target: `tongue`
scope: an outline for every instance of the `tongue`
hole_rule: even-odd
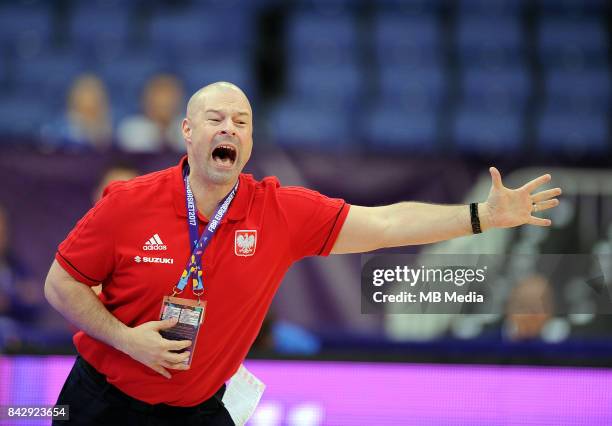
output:
[[[228,157],[222,157],[224,158],[218,157],[214,157],[215,161],[225,166],[229,166],[232,163],[230,158]]]

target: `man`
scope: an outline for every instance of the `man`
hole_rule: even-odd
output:
[[[116,163],[105,169],[96,186],[92,194],[92,201],[94,204],[102,198],[105,188],[108,187],[111,183],[119,181],[127,181],[136,177],[141,173],[134,167],[126,163]]]
[[[80,355],[60,395],[58,403],[70,405],[71,417],[80,423],[115,424],[156,420],[160,423],[233,424],[219,400],[223,395],[224,385],[238,369],[253,342],[281,279],[292,263],[306,256],[363,252],[385,247],[432,243],[496,227],[510,227],[525,224],[548,226],[551,220],[533,217],[531,213],[556,206],[560,188],[532,194],[537,187],[551,180],[549,175],[542,176],[517,189],[504,188],[498,170],[491,168],[493,184],[487,201],[470,207],[403,203],[378,207],[353,206],[303,188],[281,187],[275,177],[257,181],[241,172],[252,152],[252,111],[247,97],[237,86],[221,82],[202,88],[190,98],[182,128],[188,154],[177,167],[109,186],[102,200],[82,219],[59,248],[45,284],[46,297],[53,306],[82,330],[73,339]],[[171,320],[158,321],[163,298],[180,292],[179,297],[206,301],[205,318],[193,347],[191,340],[168,340],[159,335],[177,325]],[[97,299],[88,287],[104,282],[101,298]],[[181,284],[194,274],[193,288],[182,290]],[[125,414],[117,417],[119,406]]]
[[[122,151],[136,153],[151,153],[169,150],[176,152],[184,152],[184,145],[182,141],[180,131],[181,111],[184,100],[184,92],[181,82],[174,75],[162,74],[153,77],[148,81],[142,95],[142,113],[133,115],[126,118],[119,123],[117,131],[117,145]]]
[[[107,150],[112,144],[113,123],[108,93],[104,84],[100,78],[93,74],[83,74],[76,78],[69,89],[66,110],[62,117],[43,128],[43,136],[47,142],[57,148],[82,149],[101,151]]]

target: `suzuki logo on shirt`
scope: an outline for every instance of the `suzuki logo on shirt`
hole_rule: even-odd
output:
[[[143,250],[148,251],[154,251],[167,250],[167,246],[165,245],[164,244],[158,234],[156,233],[148,240],[147,240],[143,246]]]
[[[135,255],[134,260],[137,263],[147,263],[168,264],[173,264],[175,259],[171,258],[149,257],[144,257],[136,256]]]
[[[257,241],[257,230],[237,230],[235,233],[235,255],[240,256],[250,256],[254,255],[256,249]]]

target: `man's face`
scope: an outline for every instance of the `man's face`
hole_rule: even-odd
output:
[[[70,99],[70,109],[85,119],[94,120],[104,119],[108,111],[108,99],[102,83],[96,79],[91,77],[86,77],[77,83],[72,91]]]
[[[172,122],[180,111],[183,95],[181,88],[170,80],[169,81],[161,82],[149,88],[145,97],[145,112],[153,121],[167,125]]]
[[[194,110],[189,112],[187,117],[183,122],[183,135],[185,139],[190,163],[196,176],[215,184],[227,184],[235,181],[250,157],[253,143],[252,138],[252,113],[248,101],[244,95],[238,91],[228,88],[216,88],[207,93],[198,101]]]

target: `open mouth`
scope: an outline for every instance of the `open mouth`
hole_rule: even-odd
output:
[[[212,153],[212,157],[216,164],[225,167],[231,167],[235,163],[237,155],[236,149],[232,145],[223,144],[218,146],[214,149]]]

